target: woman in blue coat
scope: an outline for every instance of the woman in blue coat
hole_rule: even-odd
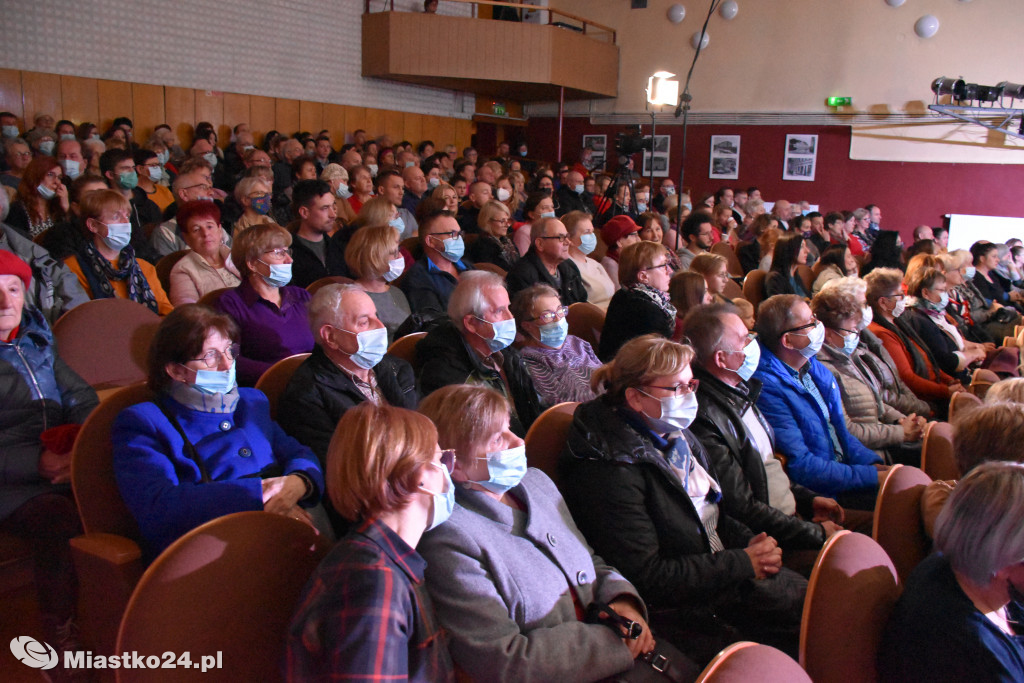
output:
[[[209,520],[237,511],[260,510],[310,520],[302,508],[316,505],[323,490],[323,478],[314,453],[288,435],[270,418],[268,398],[257,390],[237,387],[235,376],[239,331],[232,318],[195,303],[177,308],[163,320],[152,343],[149,356],[149,386],[157,395],[156,401],[128,407],[118,416],[113,427],[114,468],[121,494],[136,519],[151,559],[184,533]]]

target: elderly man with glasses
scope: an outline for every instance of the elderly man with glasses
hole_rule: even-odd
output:
[[[587,292],[579,270],[573,260],[569,258],[570,235],[564,224],[556,218],[540,218],[531,225],[531,247],[523,257],[516,263],[508,274],[507,281],[510,297],[532,285],[540,283],[549,285],[558,292],[563,304],[570,305],[574,303],[587,301]]]

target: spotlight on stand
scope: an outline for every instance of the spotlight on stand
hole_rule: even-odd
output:
[[[651,76],[648,81],[647,91],[647,100],[650,105],[675,105],[678,99],[679,82],[674,80],[675,74],[664,71],[658,71]]]
[[[932,83],[931,88],[933,92],[938,97],[949,95],[956,100],[963,100],[965,91],[966,84],[963,79],[957,79],[942,77],[935,79]]]

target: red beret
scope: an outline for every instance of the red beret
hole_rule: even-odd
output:
[[[26,290],[29,288],[32,275],[31,270],[27,263],[15,254],[5,249],[0,249],[0,275],[17,275],[22,281]]]
[[[601,235],[602,239],[609,248],[614,248],[617,241],[630,233],[639,231],[639,227],[628,215],[617,215],[610,219],[601,229]]]

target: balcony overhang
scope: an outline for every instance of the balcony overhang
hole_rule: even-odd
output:
[[[591,99],[617,97],[619,51],[615,44],[558,26],[406,12],[363,13],[362,40],[362,76],[461,91],[522,102],[558,100],[560,89],[565,87],[565,99]]]

